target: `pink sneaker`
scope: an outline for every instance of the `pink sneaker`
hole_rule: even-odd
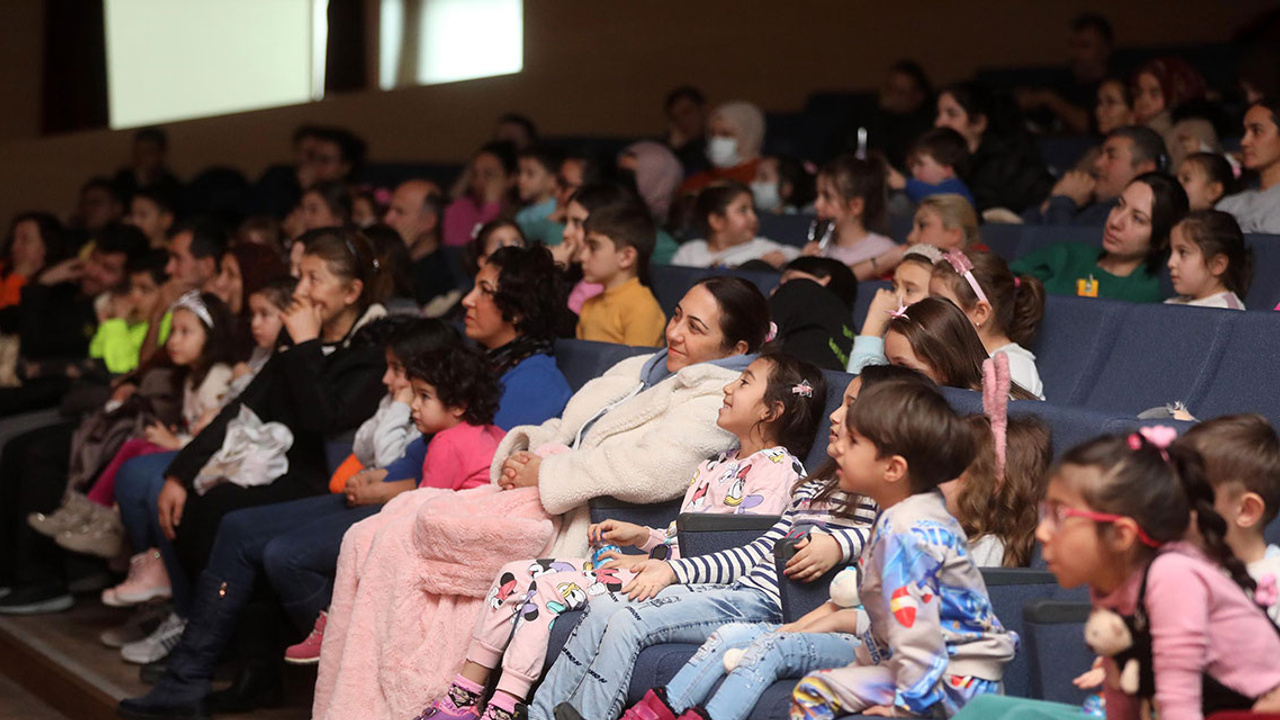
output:
[[[170,581],[158,550],[151,548],[132,557],[128,574],[124,582],[117,586],[103,591],[102,597],[103,603],[113,607],[124,607],[144,603],[156,599],[169,599],[172,594]]]
[[[650,689],[641,700],[623,713],[621,720],[677,720],[675,713],[668,704],[666,698],[665,688]]]
[[[322,610],[311,632],[303,641],[287,648],[284,659],[286,663],[298,665],[309,665],[318,663],[320,656],[323,636],[327,620],[327,613]]]

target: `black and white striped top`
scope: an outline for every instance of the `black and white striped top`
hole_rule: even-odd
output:
[[[811,480],[796,490],[789,505],[777,523],[760,537],[747,545],[711,554],[672,560],[670,564],[679,582],[685,584],[722,584],[755,589],[765,593],[780,606],[779,588],[773,553],[775,544],[788,536],[797,537],[809,531],[828,534],[838,542],[843,551],[842,562],[846,563],[859,558],[878,512],[876,505],[868,499],[863,499],[852,517],[836,517],[831,510],[844,506],[848,498],[840,492],[818,506],[811,501],[823,486],[823,481]]]

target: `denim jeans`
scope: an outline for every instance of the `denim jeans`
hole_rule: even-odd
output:
[[[172,544],[163,534],[159,526],[157,500],[165,481],[165,472],[178,452],[165,452],[136,458],[123,464],[117,473],[115,491],[116,499],[129,541],[135,553],[154,547],[159,549],[169,576],[176,611],[184,617],[190,605],[190,584],[181,567]]]
[[[555,706],[567,702],[586,718],[618,717],[624,708],[636,658],[645,647],[666,643],[702,643],[715,630],[728,623],[776,623],[781,621],[781,612],[776,602],[763,592],[715,585],[676,585],[664,589],[657,597],[640,604],[602,602],[604,595],[594,598],[586,607],[582,619],[536,693],[529,709],[530,720],[551,720]]]
[[[666,686],[668,703],[679,714],[696,705],[702,705],[709,715],[720,720],[740,720],[748,716],[764,691],[779,679],[800,678],[812,671],[846,666],[854,662],[856,639],[851,635],[832,633],[777,633],[778,625],[761,623],[733,623],[721,627],[712,634],[689,662]],[[731,648],[745,651],[736,668],[727,675],[713,698],[708,698],[716,682],[725,675],[724,656]]]

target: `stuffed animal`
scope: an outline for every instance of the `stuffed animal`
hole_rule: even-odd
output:
[[[1125,618],[1111,610],[1099,608],[1093,610],[1085,625],[1085,642],[1097,655],[1112,658],[1120,672],[1119,688],[1128,695],[1136,695],[1140,687],[1140,664],[1136,654],[1133,635]]]

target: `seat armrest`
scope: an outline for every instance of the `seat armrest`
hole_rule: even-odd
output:
[[[709,554],[751,543],[775,525],[780,517],[776,515],[723,514],[704,513],[681,513],[677,519],[677,536],[681,558]]]

